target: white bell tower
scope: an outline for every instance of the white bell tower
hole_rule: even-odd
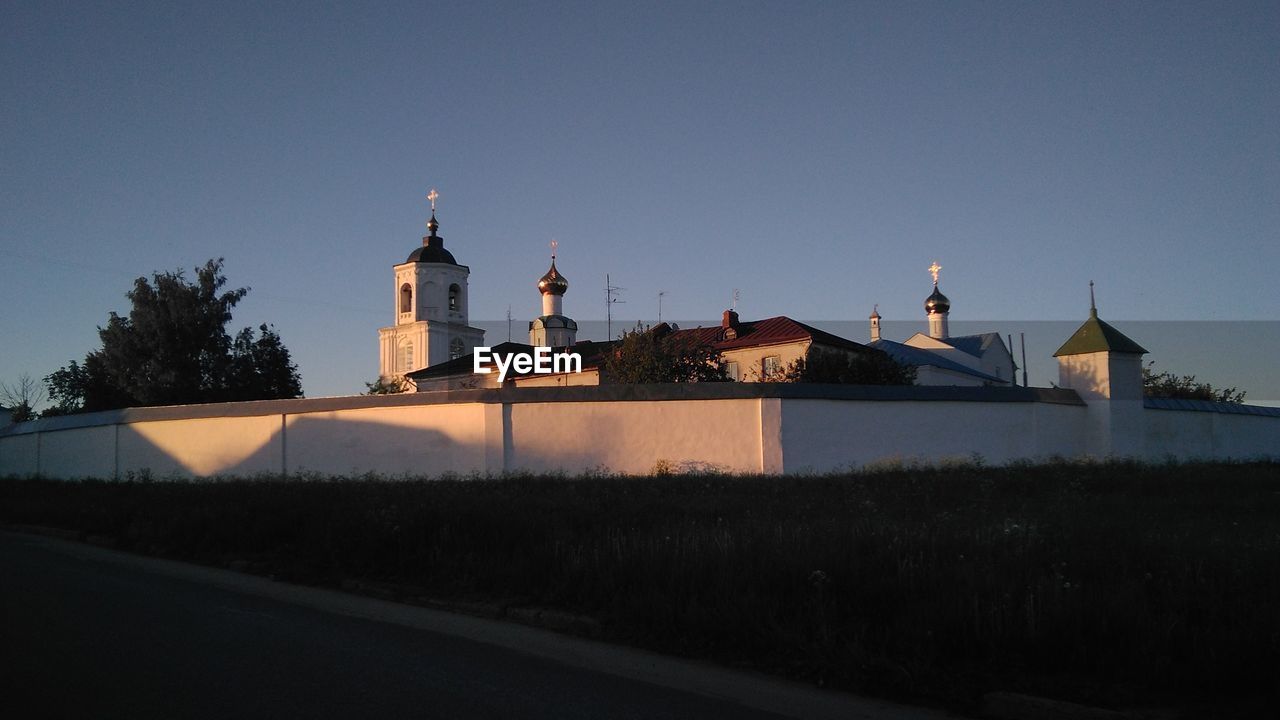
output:
[[[414,250],[405,262],[394,266],[395,324],[379,329],[380,349],[380,376],[383,380],[402,379],[407,373],[467,355],[483,343],[483,330],[469,326],[468,305],[468,267],[458,264],[438,233],[439,224],[435,216],[437,193],[433,188],[427,197],[431,202],[432,213],[427,225],[429,233],[423,240],[422,246]]]

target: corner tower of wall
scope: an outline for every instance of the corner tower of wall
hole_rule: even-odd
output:
[[[1145,453],[1145,424],[1141,357],[1148,351],[1110,325],[1099,319],[1095,303],[1091,303],[1090,316],[1054,355],[1059,361],[1059,386],[1075,390],[1088,406],[1087,452],[1099,456],[1142,457]]]

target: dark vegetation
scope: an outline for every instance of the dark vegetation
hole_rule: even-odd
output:
[[[380,377],[369,383],[365,383],[367,390],[366,394],[371,395],[383,395],[404,393],[410,391],[410,387],[406,381],[397,377],[386,379]]]
[[[181,270],[136,278],[133,289],[126,294],[132,306],[126,317],[111,311],[106,327],[98,328],[102,346],[88,353],[82,362],[72,361],[44,379],[53,404],[45,416],[142,406],[289,398],[301,396],[301,382],[288,350],[270,325],[261,324],[256,332],[248,326],[232,337],[226,332],[234,307],[248,292],[247,287],[221,292],[227,281],[222,271],[223,260],[217,259],[197,268],[194,282],[189,282]]]
[[[1177,375],[1168,371],[1155,372],[1154,360],[1144,365],[1142,370],[1144,395],[1150,397],[1192,399],[1239,404],[1244,402],[1246,392],[1233,387],[1225,388],[1216,388],[1207,382],[1197,381],[1194,375]]]
[[[673,332],[668,325],[662,324],[656,328],[645,328],[638,325],[635,329],[624,332],[606,355],[603,365],[603,372],[609,383],[633,384],[726,381],[717,350],[709,344],[690,334]]]
[[[9,417],[0,416],[0,426],[11,422],[25,422],[36,418],[35,409],[45,396],[44,388],[40,383],[26,374],[22,374],[13,384],[0,381],[0,406],[7,406]]]
[[[787,365],[779,381],[787,382],[849,384],[870,385],[915,385],[917,370],[914,366],[900,365],[884,352],[877,350],[856,354],[851,354],[811,349],[807,358],[798,358]]]
[[[596,618],[606,639],[773,672],[833,686],[889,696],[927,698],[964,710],[990,689],[1023,692],[1103,706],[1193,707],[1183,717],[1211,716],[1229,701],[1277,702],[1280,658],[1280,464],[1168,465],[1064,463],[1042,466],[909,468],[824,477],[743,477],[715,476],[459,479],[401,481],[264,479],[205,482],[0,481],[0,522],[62,527],[109,539],[125,549],[224,565],[237,560],[257,572],[324,586],[355,578],[413,588],[409,595],[552,608]]]

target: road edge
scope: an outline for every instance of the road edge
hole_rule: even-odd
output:
[[[909,706],[816,688],[749,671],[734,670],[696,661],[559,633],[539,627],[383,600],[334,590],[292,584],[230,570],[129,553],[78,541],[68,533],[44,533],[39,528],[6,526],[0,531],[83,560],[108,563],[336,614],[457,637],[619,677],[743,705],[751,709],[813,720],[940,720],[960,717],[934,709]]]

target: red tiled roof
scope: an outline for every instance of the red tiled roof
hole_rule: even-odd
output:
[[[783,315],[756,321],[739,321],[736,339],[726,339],[726,328],[717,326],[678,330],[677,334],[688,334],[712,345],[718,350],[722,351],[748,347],[761,346],[808,340],[823,345],[856,351],[867,351],[866,346],[794,320]]]

